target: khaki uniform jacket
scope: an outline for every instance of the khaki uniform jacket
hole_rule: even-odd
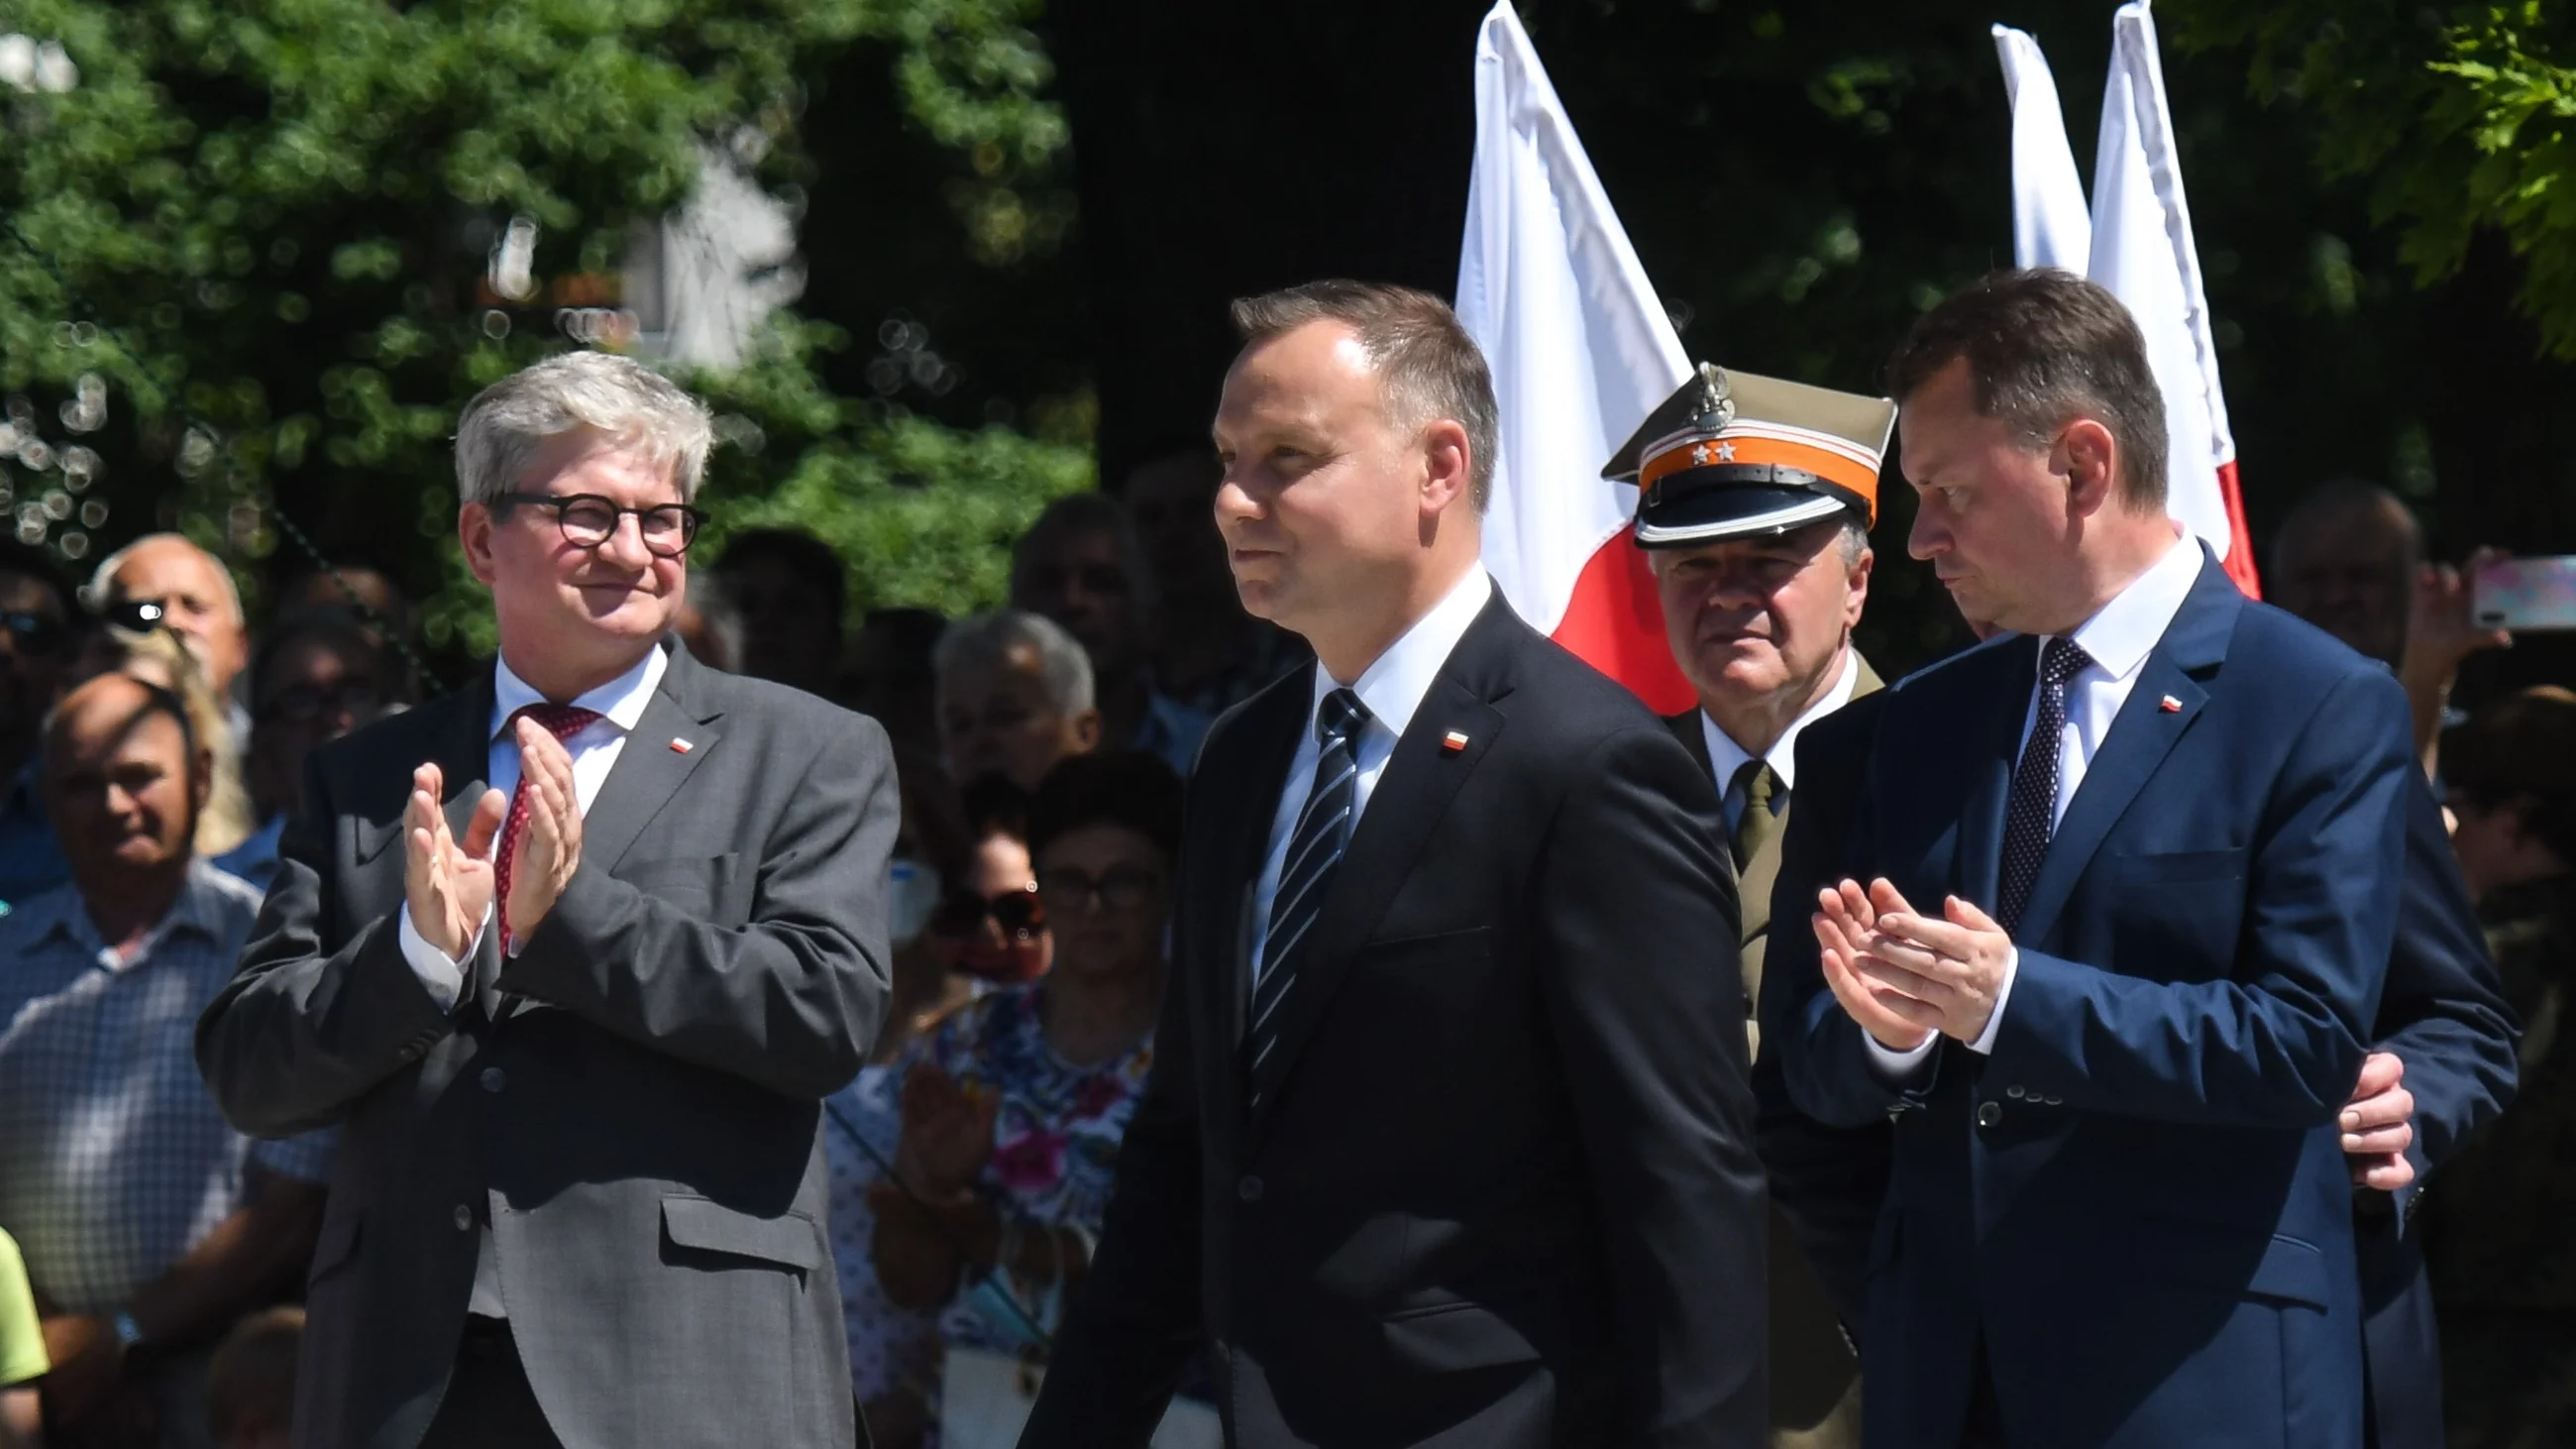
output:
[[[1861,1449],[1858,1362],[1827,1294],[1775,1203],[1770,1230],[1770,1406],[1773,1449]],[[1739,893],[1743,917],[1741,961],[1750,1043],[1758,1050],[1759,1042],[1750,1004],[1758,1000],[1771,918],[1771,905],[1788,818],[1785,810],[1770,837],[1740,874]],[[1715,777],[1699,710],[1692,709],[1666,720],[1702,769]],[[1854,655],[1859,667],[1854,699],[1882,689],[1884,684],[1866,660]],[[1715,780],[1721,795],[1731,782]]]

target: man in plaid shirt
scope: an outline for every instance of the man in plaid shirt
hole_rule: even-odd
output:
[[[230,978],[260,902],[253,888],[190,857],[195,818],[207,795],[211,759],[173,695],[113,673],[79,686],[58,707],[45,738],[45,795],[74,883],[27,899],[0,918],[0,1223],[22,1246],[54,1368],[45,1383],[45,1417],[64,1442],[88,1446],[202,1444],[202,1351],[238,1316],[275,1298],[309,1259],[332,1148],[325,1135],[255,1145],[225,1123],[194,1065],[196,1017]]]

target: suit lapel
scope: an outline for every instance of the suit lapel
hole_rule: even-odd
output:
[[[1278,1007],[1284,1016],[1276,1045],[1252,1086],[1267,1104],[1279,1100],[1278,1084],[1293,1067],[1301,1048],[1322,1018],[1361,945],[1378,925],[1455,796],[1504,727],[1504,716],[1491,703],[1509,691],[1500,667],[1509,631],[1522,628],[1498,592],[1453,651],[1398,741],[1363,811],[1313,930],[1316,938],[1301,960],[1300,978]],[[1463,747],[1451,751],[1445,740],[1454,731],[1466,737]]]
[[[2036,679],[2037,641],[2026,636],[1992,648],[1986,683],[1970,686],[1969,696],[1985,705],[1986,714],[1960,736],[1965,744],[1959,764],[1963,790],[1954,860],[1957,893],[1986,910],[1993,911],[1998,893],[2003,824],[2013,770],[2020,750],[2020,734]]]
[[[723,737],[712,725],[722,712],[704,707],[697,666],[684,649],[674,647],[662,680],[584,816],[582,853],[585,866],[614,870],[644,830]]]
[[[1210,998],[1217,1003],[1229,1047],[1225,1070],[1232,1079],[1247,1024],[1255,895],[1266,861],[1270,834],[1284,790],[1305,788],[1307,782],[1287,778],[1312,708],[1312,671],[1301,668],[1292,672],[1247,706],[1238,728],[1243,738],[1228,747],[1241,750],[1241,789],[1225,816],[1230,833],[1219,836],[1219,868],[1212,877],[1222,893],[1212,926],[1228,933],[1210,956],[1222,964],[1222,976]],[[1196,776],[1202,787],[1218,775],[1203,770]]]
[[[1695,706],[1681,713],[1664,717],[1664,722],[1690,755],[1702,774],[1713,778],[1715,768],[1708,749],[1702,710]],[[1721,790],[1726,782],[1719,782]]]
[[[2209,695],[2199,679],[2221,662],[2243,599],[2212,560],[2205,563],[2185,603],[2140,668],[2139,677],[2102,742],[2049,842],[2015,934],[2029,941],[2045,940],[2072,888],[2112,830],[2204,708]]]

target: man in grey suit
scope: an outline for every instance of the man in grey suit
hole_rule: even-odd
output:
[[[584,352],[529,367],[475,398],[459,422],[460,533],[468,563],[493,592],[502,652],[493,670],[460,694],[373,726],[319,752],[241,972],[200,1022],[198,1060],[227,1117],[266,1137],[339,1123],[343,1142],[312,1272],[297,1442],[311,1449],[852,1445],[857,1436],[830,1253],[818,1102],[857,1073],[889,990],[884,880],[898,813],[891,753],[877,724],[786,688],[708,670],[665,636],[682,598],[710,425],[702,405],[644,367]]]

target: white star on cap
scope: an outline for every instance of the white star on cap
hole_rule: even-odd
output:
[[[1730,440],[1719,444],[1717,451],[1717,459],[1722,462],[1734,462],[1736,453]]]
[[[1694,465],[1706,465],[1711,461],[1712,451],[1708,445],[1704,443],[1694,447],[1691,455]]]

